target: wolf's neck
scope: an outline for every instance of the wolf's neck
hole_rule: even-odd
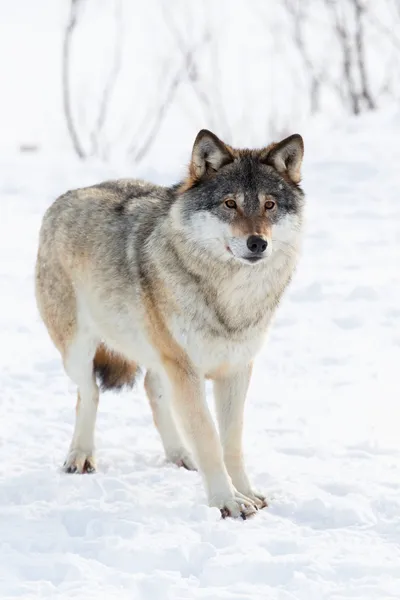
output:
[[[292,257],[279,250],[264,262],[256,265],[249,265],[231,261],[224,262],[215,260],[203,251],[184,239],[171,236],[166,246],[166,251],[170,256],[172,270],[178,269],[185,273],[188,278],[207,294],[209,298],[213,298],[236,311],[237,307],[245,308],[251,310],[252,305],[257,312],[257,304],[265,301],[266,297],[280,296],[288,280],[293,269],[293,262]]]

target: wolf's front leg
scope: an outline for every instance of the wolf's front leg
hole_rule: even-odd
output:
[[[191,366],[184,366],[172,360],[167,360],[164,365],[172,387],[173,402],[175,407],[175,413],[179,420],[193,450],[196,463],[204,480],[210,506],[217,506],[221,511],[222,516],[240,517],[245,518],[255,513],[257,509],[255,502],[248,499],[234,489],[224,463],[222,450],[219,438],[206,402],[204,380]]]
[[[245,470],[242,446],[244,405],[250,381],[252,364],[244,368],[214,381],[214,393],[221,440],[225,464],[236,490],[253,501],[260,508],[267,506],[266,497],[253,489]]]

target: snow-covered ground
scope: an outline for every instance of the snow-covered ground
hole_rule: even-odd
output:
[[[118,175],[130,176],[128,168],[111,169],[92,164],[64,164],[51,157],[9,155],[0,159],[0,385],[0,597],[32,599],[227,600],[397,600],[400,596],[400,197],[400,114],[390,113],[348,121],[338,128],[305,135],[306,155],[303,184],[308,196],[308,223],[303,256],[295,279],[279,310],[269,340],[257,360],[247,406],[245,435],[247,463],[257,486],[267,491],[271,506],[248,521],[221,520],[218,511],[207,507],[199,475],[164,464],[161,447],[140,382],[136,392],[102,396],[97,429],[98,473],[91,476],[68,476],[59,472],[73,431],[75,395],[36,311],[33,292],[33,272],[40,220],[47,205],[64,190]],[[174,174],[147,174],[161,181],[172,181]]]

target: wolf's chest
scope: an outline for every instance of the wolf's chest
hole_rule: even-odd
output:
[[[174,318],[173,334],[180,347],[185,351],[194,365],[206,375],[211,376],[237,368],[250,362],[261,347],[266,327],[259,330],[248,328],[236,335],[222,334],[220,329],[215,329],[205,321],[201,323],[182,316]]]
[[[259,273],[258,277],[252,277],[245,270],[245,275],[227,280],[219,287],[215,286],[208,288],[204,285],[201,290],[196,285],[178,289],[175,296],[176,303],[168,318],[168,326],[174,338],[191,360],[193,364],[205,374],[209,374],[247,364],[254,358],[261,346],[281,292],[280,277],[272,277],[269,271]]]

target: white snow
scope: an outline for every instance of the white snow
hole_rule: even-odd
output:
[[[33,274],[39,225],[45,208],[65,190],[116,176],[143,175],[169,182],[180,173],[154,174],[98,165],[59,162],[50,156],[3,156],[0,160],[0,333],[0,406],[0,597],[32,599],[229,600],[397,600],[400,596],[400,201],[399,196],[400,114],[388,112],[343,122],[339,127],[305,131],[306,156],[303,185],[308,196],[306,237],[300,267],[277,314],[270,338],[257,360],[246,411],[245,445],[248,468],[258,487],[267,491],[271,506],[245,522],[220,519],[217,509],[208,508],[199,475],[166,464],[141,383],[133,393],[102,395],[97,428],[98,474],[90,476],[68,476],[59,472],[73,431],[75,390],[64,374],[60,359],[37,315],[33,293]]]

